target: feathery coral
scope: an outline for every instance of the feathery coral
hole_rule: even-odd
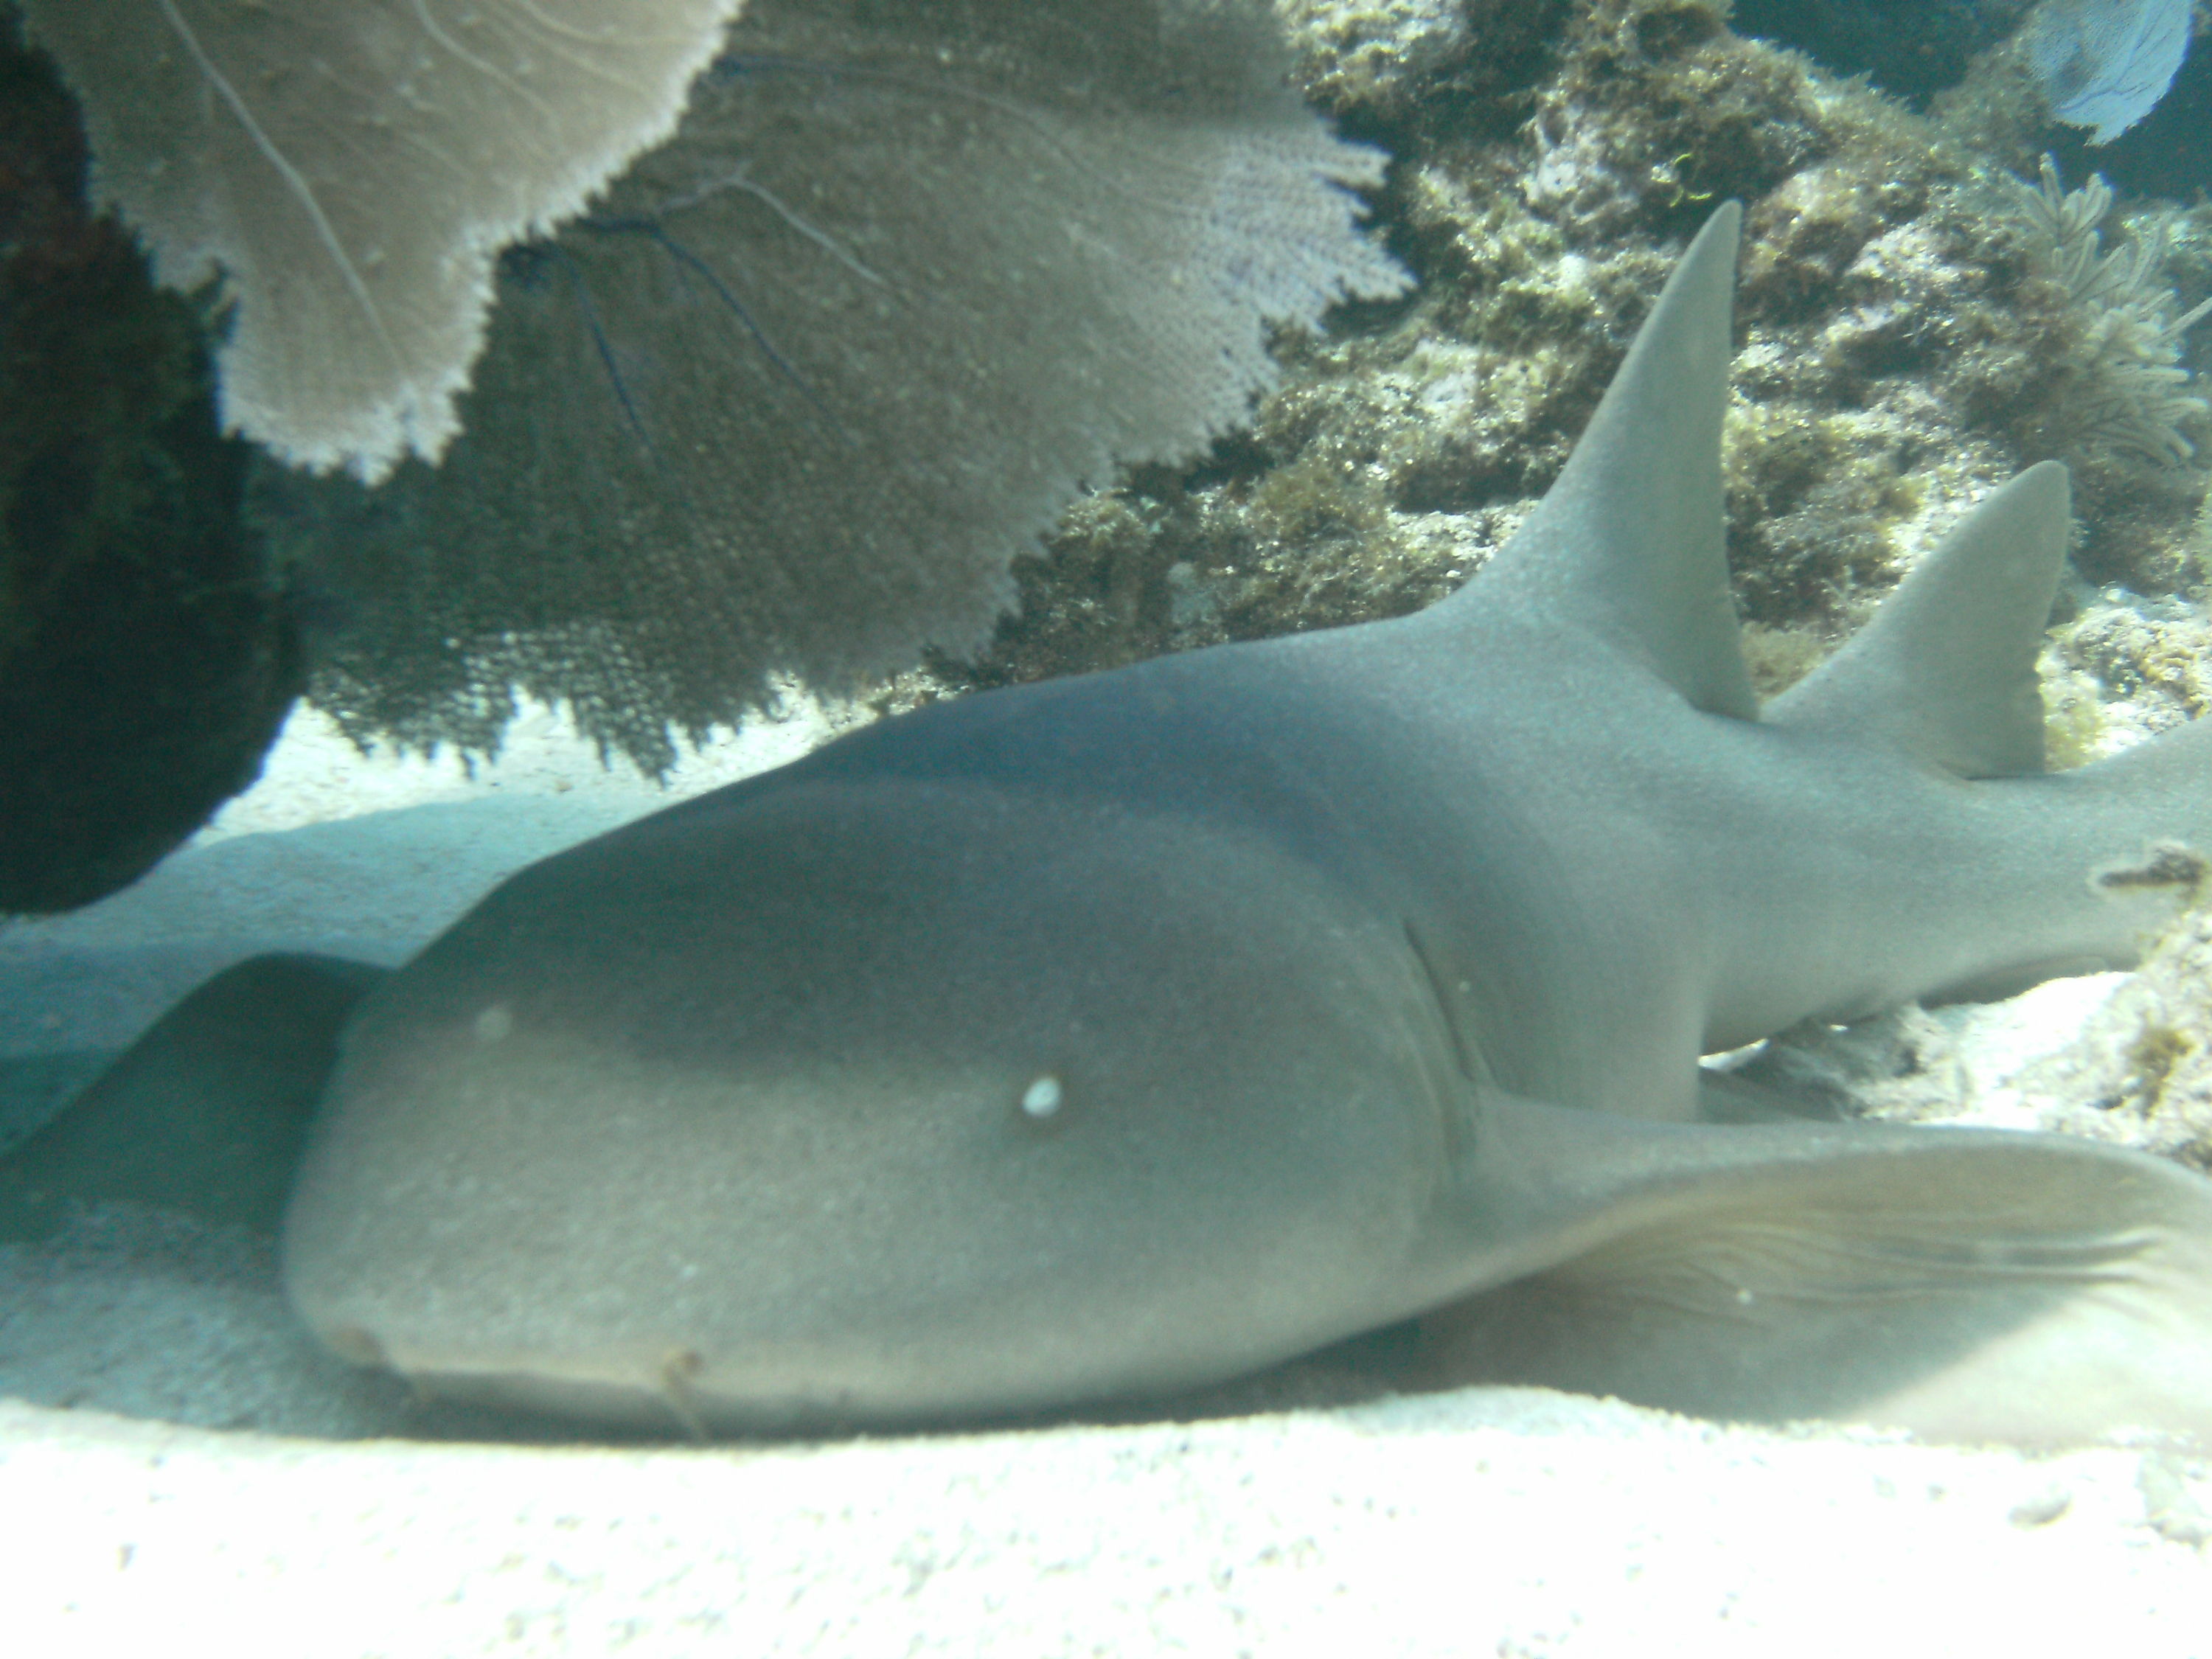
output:
[[[2206,400],[2185,390],[2191,377],[2179,362],[2183,337],[2212,307],[2210,300],[2177,317],[2171,314],[2174,295],[2163,278],[2164,237],[2130,241],[2114,251],[2103,250],[2099,228],[2112,205],[2112,191],[2097,174],[2078,191],[2066,191],[2051,157],[2045,156],[2038,185],[2013,180],[2013,197],[2033,229],[2031,254],[2044,275],[2059,283],[2085,317],[2085,333],[2068,390],[2068,420],[2083,447],[2123,450],[2164,465],[2180,465],[2195,453],[2179,428],[2207,412]]]

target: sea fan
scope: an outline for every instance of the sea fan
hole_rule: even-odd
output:
[[[494,260],[505,245],[571,216],[633,157],[673,131],[692,79],[714,54],[740,0],[476,0],[466,7],[398,0],[309,0],[275,6],[222,0],[21,0],[32,38],[57,58],[84,110],[99,198],[146,237],[161,283],[187,292],[221,276],[235,313],[220,357],[222,420],[293,463],[381,477],[404,453],[436,459],[458,428],[454,404],[484,343]]]
[[[2029,56],[2058,120],[2094,130],[2090,143],[2106,144],[2144,118],[2168,90],[2185,56],[2191,34],[2193,0],[2045,0],[2025,31]]]
[[[765,700],[779,672],[836,692],[913,664],[926,644],[969,648],[1012,599],[1006,572],[1084,483],[1106,483],[1118,462],[1181,459],[1241,421],[1277,372],[1267,346],[1273,325],[1313,325],[1337,299],[1399,292],[1404,273],[1359,234],[1358,188],[1380,182],[1382,154],[1339,141],[1287,88],[1280,28],[1263,0],[908,0],[895,7],[753,0],[670,143],[641,160],[583,218],[504,258],[491,341],[462,407],[467,428],[437,469],[410,461],[374,492],[332,478],[270,492],[286,551],[343,605],[347,626],[321,661],[313,695],[358,734],[494,746],[516,690],[572,705],[581,729],[655,771],[672,759],[669,726],[694,732]]]

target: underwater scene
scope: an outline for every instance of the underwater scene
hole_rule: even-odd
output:
[[[0,1589],[40,1652],[224,1617],[242,1653],[641,1651],[1651,1653],[2081,1645],[2198,1656],[2212,1519],[2212,6],[2136,0],[0,0],[0,1493],[47,1526],[0,1548]],[[1839,1608],[1818,1564],[1856,1549],[1881,1591]]]

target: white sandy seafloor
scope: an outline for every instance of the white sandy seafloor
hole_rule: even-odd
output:
[[[1734,1429],[1543,1390],[1485,1389],[1204,1420],[757,1447],[564,1449],[398,1440],[406,1401],[319,1354],[285,1316],[264,1249],[149,1214],[106,1211],[45,1248],[0,1248],[0,1647],[11,1655],[147,1651],[190,1635],[234,1656],[492,1653],[1796,1655],[1984,1652],[2212,1658],[2212,1465],[2186,1450],[2143,1443],[2051,1455],[1923,1446],[1868,1431]],[[299,715],[258,787],[153,878],[88,912],[0,931],[0,1078],[18,1131],[179,993],[229,958],[280,945],[399,961],[507,869],[665,800],[542,716],[525,722],[496,766],[362,760],[311,714]],[[1907,1017],[1808,1048],[1800,1063],[1879,1072],[1894,1112],[2038,1122],[2036,1071],[2129,981],[2111,975],[2051,983],[2007,1005]],[[799,706],[690,761],[676,786],[687,793],[793,757],[834,723]]]

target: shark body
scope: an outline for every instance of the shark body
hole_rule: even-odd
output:
[[[789,766],[658,813],[523,871],[351,1010],[282,1225],[287,1293],[327,1344],[442,1394],[600,1420],[723,1431],[956,1420],[1201,1386],[1416,1315],[1443,1375],[1592,1389],[1713,1416],[1866,1418],[1944,1436],[2056,1443],[2127,1427],[2212,1431],[2212,1182],[2147,1157],[2048,1135],[1797,1121],[1717,1122],[1701,1056],[1789,1026],[2132,961],[2173,900],[2098,873],[2212,844],[2212,743],[2193,727],[2071,774],[2044,775],[2033,659],[2068,535],[2066,475],[2040,465],[1986,499],[1827,665],[1762,712],[1748,687],[1726,580],[1719,460],[1737,214],[1725,210],[1686,252],[1563,476],[1515,539],[1461,592],[1413,617],[1183,656],[944,704],[852,734]]]

